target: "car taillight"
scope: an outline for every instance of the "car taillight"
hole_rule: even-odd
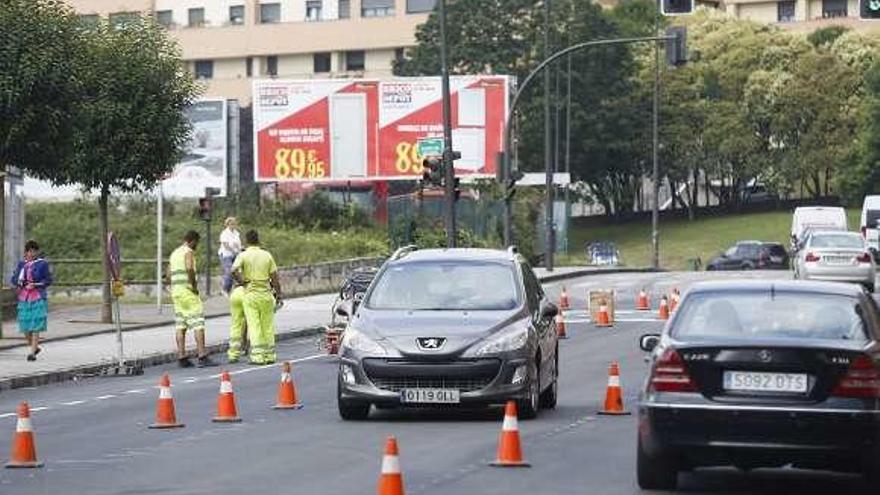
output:
[[[652,372],[650,383],[651,388],[655,391],[660,392],[695,392],[696,388],[685,368],[684,364],[680,356],[675,350],[670,348],[665,350],[655,363]]]
[[[867,229],[864,225],[860,230],[861,230],[861,234],[863,238],[866,238],[866,233]]]
[[[866,252],[856,257],[857,261],[861,263],[870,263],[871,261],[871,254]]]
[[[869,357],[865,355],[861,355],[850,364],[846,373],[841,379],[831,394],[840,397],[863,398],[880,398],[880,371]]]
[[[811,252],[808,252],[805,256],[805,261],[808,262],[817,262],[821,259],[818,256]]]

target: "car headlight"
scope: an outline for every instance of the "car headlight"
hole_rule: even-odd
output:
[[[506,352],[520,349],[526,346],[529,336],[527,326],[513,331],[508,331],[492,338],[476,348],[472,353],[477,356]]]
[[[349,328],[345,330],[341,344],[342,348],[346,348],[364,353],[378,355],[385,355],[387,352],[385,348],[375,341],[362,333],[349,327]]]

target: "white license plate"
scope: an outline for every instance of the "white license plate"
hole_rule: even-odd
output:
[[[837,265],[848,265],[853,263],[853,256],[824,256],[823,260],[826,264]]]
[[[731,371],[725,371],[723,377],[724,384],[724,389],[734,391],[755,391],[770,392],[803,393],[807,391],[807,374],[787,373],[751,372]]]
[[[428,388],[411,388],[400,390],[400,399],[402,403],[416,403],[441,404],[460,403],[460,391],[456,389]]]

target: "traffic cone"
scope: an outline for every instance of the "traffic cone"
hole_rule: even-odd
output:
[[[610,318],[606,301],[603,300],[600,304],[596,319],[595,326],[600,327],[611,327],[612,325]]]
[[[616,362],[612,362],[609,368],[609,374],[604,409],[597,413],[601,415],[628,415],[631,413],[624,410],[619,373],[619,367]]]
[[[640,311],[650,311],[650,305],[648,295],[643,288],[639,293],[636,304],[636,309]]]
[[[555,320],[556,330],[558,338],[563,339],[567,339],[566,326],[563,315],[561,313],[557,313]]]
[[[17,413],[18,417],[17,421],[16,430],[13,436],[11,452],[9,462],[4,466],[7,468],[38,468],[43,466],[43,463],[37,461],[34,434],[32,428],[30,416],[30,410],[27,402],[23,402],[18,406]]]
[[[680,293],[677,288],[673,288],[671,293],[669,307],[670,312],[674,312],[677,308],[679,304],[680,300]]]
[[[233,389],[231,381],[228,372],[224,371],[221,375],[220,390],[217,403],[218,411],[217,415],[211,420],[214,422],[240,422],[241,420],[237,413]]]
[[[303,407],[298,401],[296,392],[291,373],[291,366],[289,362],[284,362],[278,394],[277,402],[273,409],[299,409]]]
[[[669,320],[669,308],[667,296],[663,295],[661,299],[658,312],[659,312],[659,320]]]
[[[399,459],[399,454],[397,442],[395,437],[389,436],[386,442],[385,450],[382,462],[380,478],[378,484],[377,495],[404,495],[404,491],[403,482]]]
[[[160,390],[157,405],[156,422],[148,427],[154,429],[179,428],[185,425],[181,423],[178,423],[176,418],[174,401],[172,396],[170,380],[168,374],[164,373],[160,380],[159,384]]]
[[[562,291],[560,296],[559,309],[565,311],[570,309],[570,304],[569,297],[566,290],[565,286],[563,286]]]
[[[529,463],[524,461],[521,449],[521,445],[518,427],[517,409],[515,401],[509,400],[506,405],[502,429],[497,452],[497,459],[489,465],[499,467],[530,467]]]

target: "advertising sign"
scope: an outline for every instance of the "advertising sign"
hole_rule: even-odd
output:
[[[167,197],[192,198],[203,196],[206,187],[215,187],[220,189],[220,196],[225,196],[227,184],[227,149],[228,145],[226,100],[222,99],[206,99],[195,101],[185,112],[192,125],[192,134],[183,159],[175,168],[172,174],[163,183],[163,192]]]
[[[425,78],[398,78],[383,82],[364,80],[255,81],[253,90],[255,177],[257,181],[268,182],[288,181],[416,179],[422,175],[422,147],[443,138],[441,81],[439,77]],[[460,76],[451,78],[452,131],[453,147],[463,155],[455,164],[457,175],[495,176],[494,156],[502,149],[504,122],[507,114],[510,79],[505,76]]]

